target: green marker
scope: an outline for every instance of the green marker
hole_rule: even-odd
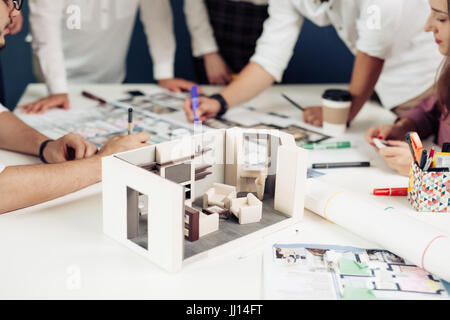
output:
[[[336,149],[340,149],[351,148],[351,142],[332,142],[330,143],[318,143],[308,144],[302,145],[302,148],[309,150],[323,150]]]

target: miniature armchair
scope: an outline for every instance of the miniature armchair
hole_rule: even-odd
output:
[[[239,224],[246,224],[260,222],[262,218],[262,203],[253,193],[249,193],[246,198],[239,198],[231,200],[231,211],[239,220]]]
[[[206,209],[211,206],[217,206],[229,209],[230,207],[231,200],[236,198],[237,194],[236,187],[218,183],[214,183],[213,187],[206,192],[203,197],[203,208]]]

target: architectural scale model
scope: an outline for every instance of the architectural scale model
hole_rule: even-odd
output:
[[[106,234],[170,272],[177,272],[182,268],[183,262],[201,254],[211,254],[216,251],[233,248],[251,240],[258,239],[297,222],[303,217],[305,188],[307,173],[307,151],[296,146],[293,136],[274,130],[234,129],[218,130],[150,146],[145,148],[115,155],[103,159],[103,227]]]

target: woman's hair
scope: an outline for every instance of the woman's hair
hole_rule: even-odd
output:
[[[439,100],[442,106],[446,106],[447,111],[450,111],[450,56],[448,56],[445,60],[439,78],[437,82],[437,89]],[[448,0],[448,5],[449,17],[450,19],[450,0]]]

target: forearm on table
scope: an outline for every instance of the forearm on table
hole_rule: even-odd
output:
[[[349,121],[352,121],[357,115],[365,104],[370,98],[374,92],[376,84],[382,72],[384,64],[384,60],[370,56],[360,51],[359,51],[356,57],[350,86],[350,92],[353,97],[353,101],[349,117]]]
[[[421,103],[404,114],[396,121],[396,125],[401,125],[406,122],[409,123],[410,131],[417,131],[421,138],[426,138],[431,135],[436,134],[439,127],[439,120],[441,116],[441,111],[436,103],[432,109],[427,108],[425,101]]]
[[[9,112],[0,113],[0,149],[2,149],[38,156],[40,145],[49,138],[27,125],[13,114]]]
[[[0,214],[27,207],[55,199],[101,181],[101,158],[97,156],[90,159],[51,165],[39,165],[8,167],[0,174]]]
[[[220,93],[225,99],[230,107],[233,107],[249,100],[253,98],[271,86],[275,82],[275,78],[262,67],[258,63],[250,62],[242,71],[236,79]]]
[[[405,134],[412,131],[417,131],[417,126],[414,121],[408,118],[401,118],[403,119],[399,119],[395,124],[395,126],[401,130]]]

